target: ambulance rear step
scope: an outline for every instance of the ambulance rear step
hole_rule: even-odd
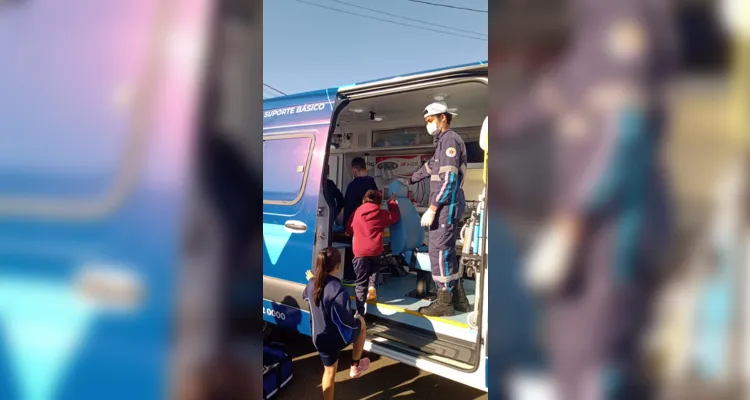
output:
[[[382,346],[396,348],[409,352],[416,356],[433,356],[439,361],[456,366],[456,363],[463,364],[464,368],[475,365],[477,360],[477,353],[474,349],[474,343],[444,335],[440,335],[420,328],[372,316],[372,321],[368,323],[368,339]],[[377,338],[388,339],[384,341]]]

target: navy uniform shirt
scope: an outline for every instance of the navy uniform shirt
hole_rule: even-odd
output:
[[[352,342],[360,332],[360,320],[355,317],[351,307],[349,294],[339,279],[332,276],[327,276],[319,306],[314,301],[315,287],[315,278],[310,280],[303,292],[303,298],[309,303],[311,318],[311,327],[313,343],[320,351],[334,351],[339,350]]]
[[[334,217],[338,215],[344,207],[344,197],[343,195],[336,185],[331,179],[327,179],[326,182],[327,199],[331,202],[331,207],[333,208],[332,213]]]
[[[450,205],[465,208],[465,199],[462,187],[466,172],[467,158],[465,143],[461,137],[454,131],[450,129],[437,136],[435,153],[431,159],[412,175],[412,181],[415,182],[430,177],[430,204],[435,206]],[[450,215],[451,219],[460,216]]]
[[[346,225],[350,217],[362,203],[365,194],[370,190],[378,190],[377,186],[373,177],[369,176],[364,176],[362,177],[357,177],[352,180],[347,187],[344,197],[344,224]]]

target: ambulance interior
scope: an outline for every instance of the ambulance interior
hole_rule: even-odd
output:
[[[479,230],[478,217],[470,228],[467,224],[472,215],[476,216],[485,185],[483,179],[484,150],[479,146],[480,130],[487,114],[488,92],[487,85],[477,82],[466,82],[452,85],[392,94],[353,101],[338,114],[329,157],[329,177],[344,195],[352,179],[351,162],[356,156],[365,159],[369,175],[374,177],[379,190],[383,192],[384,210],[389,196],[389,186],[400,177],[409,177],[428,159],[434,154],[434,137],[429,135],[425,127],[423,111],[427,104],[438,101],[444,102],[455,115],[450,127],[465,140],[468,163],[463,188],[468,206],[458,226],[460,232],[456,252],[458,258],[466,261],[463,270],[465,287],[471,304],[475,310],[475,275],[481,263],[479,240],[474,239]],[[369,304],[367,313],[437,333],[434,324],[443,323],[463,331],[459,336],[472,343],[476,335],[476,313],[463,313],[441,318],[427,318],[418,313],[418,309],[429,304],[435,290],[431,277],[427,246],[429,242],[427,231],[412,219],[411,223],[424,232],[424,239],[419,251],[394,254],[389,247],[390,231],[386,231],[383,238],[386,246],[380,283],[377,292],[377,303]],[[429,178],[401,191],[399,201],[410,201],[420,218],[429,205]],[[343,234],[343,217],[342,213],[337,216],[333,236],[333,246],[344,252],[352,241]],[[464,250],[467,236],[475,241]],[[352,297],[355,291],[350,287]]]

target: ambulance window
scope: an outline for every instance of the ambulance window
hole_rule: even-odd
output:
[[[470,142],[465,142],[466,147],[467,157],[467,163],[484,163],[484,151],[479,145],[479,141],[474,141]]]
[[[427,133],[423,125],[418,126],[394,129],[373,131],[372,134],[372,148],[384,148],[396,146],[407,146],[430,145],[434,144],[434,138]]]
[[[146,0],[124,1],[110,4],[96,3],[95,17],[82,30],[81,13],[95,4],[78,0],[69,2],[0,0],[0,46],[3,60],[0,75],[0,219],[8,214],[16,218],[60,218],[71,221],[102,219],[113,212],[132,196],[133,190],[156,174],[161,179],[180,179],[164,158],[154,165],[147,162],[147,150],[162,151],[162,135],[179,142],[166,145],[169,150],[183,148],[184,128],[171,122],[192,119],[184,104],[192,103],[195,82],[192,77],[170,81],[163,100],[152,85],[140,85],[145,78],[162,70],[167,76],[194,64],[175,65],[156,56],[151,48],[162,39],[152,33],[156,25],[165,24],[160,1]],[[199,26],[199,16],[191,16],[184,23]],[[179,161],[183,150],[176,150],[171,156]],[[207,35],[202,29],[194,34],[200,38]],[[164,111],[165,103],[173,107],[168,113]],[[169,126],[169,131],[154,131]],[[149,171],[141,173],[147,163]]]
[[[291,205],[297,203],[301,197],[307,177],[314,141],[312,135],[298,135],[275,138],[265,138],[263,146],[263,195],[264,203]]]
[[[453,128],[464,140],[467,154],[467,163],[484,163],[484,152],[479,145],[479,141],[481,129],[481,126],[472,126],[466,127]]]

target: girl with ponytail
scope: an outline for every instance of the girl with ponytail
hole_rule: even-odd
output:
[[[366,336],[366,325],[364,319],[352,311],[349,294],[341,282],[336,276],[341,267],[341,256],[339,250],[332,248],[325,248],[317,255],[314,272],[307,274],[309,281],[303,292],[303,297],[309,304],[311,319],[311,327],[313,343],[318,351],[324,366],[324,371],[322,381],[323,399],[333,399],[335,376],[337,370],[339,354],[348,344],[353,344],[352,357],[353,362],[350,371],[350,377],[357,378],[369,367],[370,362],[369,358],[362,358],[363,349]]]

